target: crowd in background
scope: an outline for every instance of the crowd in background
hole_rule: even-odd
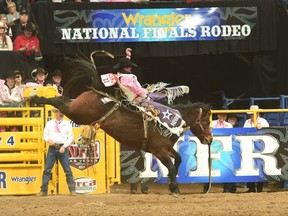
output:
[[[3,51],[12,51],[12,50],[17,52],[24,57],[25,57],[28,62],[31,63],[39,62],[39,64],[34,64],[41,66],[42,56],[40,46],[40,42],[37,35],[37,28],[35,24],[30,21],[28,9],[23,8],[18,12],[16,3],[11,0],[7,2],[7,9],[6,13],[0,14],[0,50]]]
[[[0,79],[0,107],[20,107],[25,105],[25,100],[23,96],[24,89],[31,87],[48,86],[53,86],[58,91],[58,95],[63,95],[63,87],[61,86],[61,82],[62,74],[60,70],[56,69],[51,75],[51,79],[47,80],[48,74],[43,68],[39,67],[30,72],[32,79],[25,79],[25,73],[19,70],[9,71],[3,74],[3,79]],[[0,118],[11,117],[16,116],[18,112],[12,112],[0,111]],[[0,126],[0,132],[11,131],[18,131],[17,127],[12,127]]]

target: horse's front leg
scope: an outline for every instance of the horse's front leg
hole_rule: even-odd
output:
[[[178,184],[176,178],[178,171],[176,167],[172,162],[171,158],[168,156],[164,156],[166,157],[159,158],[162,163],[166,166],[168,170],[169,184],[169,188],[173,195],[174,194],[180,194],[180,189],[179,191]]]

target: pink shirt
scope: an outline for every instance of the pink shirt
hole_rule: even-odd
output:
[[[221,122],[218,120],[213,120],[212,123],[212,128],[233,128],[233,127],[230,123],[225,121]]]
[[[52,119],[46,123],[43,134],[43,138],[46,142],[50,139],[54,141],[56,143],[63,143],[66,149],[73,141],[74,137],[73,133],[72,126],[69,121],[65,120],[58,122],[54,119]],[[56,124],[58,124],[57,127],[56,126],[55,128]]]
[[[10,89],[7,85],[4,84],[0,86],[0,105],[10,105],[15,102],[20,102],[21,100],[21,99],[18,94],[18,90],[14,87]]]
[[[133,74],[126,74],[118,73],[119,80],[120,84],[127,88],[135,94],[135,98],[139,96],[144,97],[146,97],[148,90],[142,87],[138,81],[136,76]]]

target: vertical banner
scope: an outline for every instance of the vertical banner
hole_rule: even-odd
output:
[[[91,129],[90,126],[82,126],[78,125],[71,121],[73,129],[74,137],[74,144],[68,147],[70,165],[72,170],[76,185],[76,193],[81,194],[97,194],[106,193],[106,169],[105,162],[106,164],[105,147],[105,132],[101,130],[97,130],[95,134]],[[69,192],[66,181],[66,177],[62,167],[61,167],[59,163],[59,194],[69,194]]]

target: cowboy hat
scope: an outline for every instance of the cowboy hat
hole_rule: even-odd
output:
[[[239,115],[235,113],[229,113],[227,117],[227,119],[232,118],[236,118],[238,120],[239,119]]]
[[[118,62],[114,67],[115,70],[123,69],[125,67],[137,67],[137,65],[133,62],[129,60],[131,59],[129,59],[125,57],[126,58],[122,58],[119,60],[119,64]]]
[[[258,110],[259,110],[259,109],[258,105],[252,105],[251,104],[250,109],[252,112],[249,112],[248,110],[247,114],[254,114],[254,112],[252,111]]]
[[[14,78],[15,76],[15,75],[14,71],[9,71],[3,74],[3,76],[4,79],[10,78]]]
[[[25,75],[23,71],[19,70],[14,70],[15,76],[18,75],[19,75],[23,78],[21,79],[24,79]]]
[[[45,75],[45,78],[47,78],[48,74],[43,68],[39,67],[40,68],[34,69],[31,73],[31,77],[35,79],[37,74],[42,73],[46,74]]]
[[[52,78],[54,76],[62,76],[62,74],[61,70],[57,69],[52,73],[51,74]]]
[[[54,113],[60,112],[60,110],[54,107],[50,110]]]

